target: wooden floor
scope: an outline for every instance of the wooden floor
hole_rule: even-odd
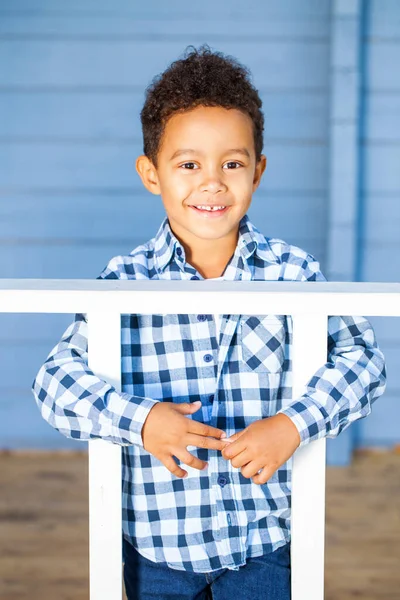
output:
[[[88,574],[88,477],[87,456],[83,453],[48,453],[0,452],[0,600],[89,600]],[[351,467],[328,467],[327,478],[325,600],[400,600],[400,453],[376,453],[364,452],[357,455]]]

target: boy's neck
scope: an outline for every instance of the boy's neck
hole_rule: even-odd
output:
[[[171,229],[184,248],[185,252],[186,262],[196,269],[205,279],[220,277],[223,273],[236,248],[238,239],[238,229],[221,238],[213,240],[203,239],[198,238],[183,230],[170,222]]]

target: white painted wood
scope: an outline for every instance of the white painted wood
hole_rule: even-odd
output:
[[[400,316],[400,283],[328,282],[208,281],[186,281],[98,280],[2,279],[0,283],[0,312],[57,313],[71,313],[92,311],[147,314],[161,313],[160,309],[165,314],[187,314],[188,305],[193,313],[204,312],[204,306],[213,306],[213,312],[222,313],[241,314],[245,305],[248,314],[264,314],[266,304],[270,314],[291,314],[294,308],[297,314],[355,315],[374,316]],[[162,305],[160,308],[160,293],[162,296]]]
[[[325,523],[325,495],[326,439],[313,442],[297,450],[294,456],[292,476],[292,505],[291,528],[292,600],[324,600],[324,545]],[[326,315],[297,315],[292,315],[293,323],[293,399],[298,398],[306,392],[305,384],[312,376],[327,360],[327,350],[328,320]]]
[[[120,390],[121,375],[120,314],[161,314],[187,314],[187,306],[194,312],[204,312],[204,305],[213,306],[213,314],[241,314],[245,304],[247,314],[265,314],[265,305],[269,313],[293,315],[293,398],[303,393],[305,383],[327,359],[327,316],[332,315],[357,315],[400,316],[400,283],[297,282],[153,281],[2,279],[0,283],[0,312],[49,313],[87,313],[89,330],[89,367]],[[122,597],[121,447],[102,440],[91,440],[89,444],[90,600],[113,600]],[[298,450],[294,455],[292,490],[292,600],[322,600],[324,576],[325,480],[325,438]]]
[[[100,439],[88,441],[89,453],[89,546],[90,568],[90,600],[114,600],[122,598],[122,501],[121,446]],[[117,390],[121,392],[121,346],[120,313],[89,312],[87,316],[88,322],[88,364],[94,372],[114,386]]]

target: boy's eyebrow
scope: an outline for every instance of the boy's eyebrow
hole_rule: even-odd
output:
[[[193,149],[182,149],[178,150],[172,155],[170,160],[172,160],[177,157],[183,154],[189,154],[187,153],[198,154],[204,154],[200,151],[197,151]],[[225,154],[234,153],[242,154],[249,158],[250,158],[250,154],[247,148],[242,147],[244,148],[239,148],[231,149],[227,150]]]

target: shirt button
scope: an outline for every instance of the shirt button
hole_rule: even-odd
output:
[[[217,482],[218,480],[218,484],[222,487],[224,487],[228,482],[227,478],[223,476],[219,476]]]
[[[213,358],[211,354],[205,354],[203,358],[205,362],[210,362]]]
[[[182,255],[182,249],[178,247],[176,250],[177,255],[180,256]]]
[[[207,320],[207,316],[205,315],[198,315],[197,318],[199,321],[205,321]]]
[[[195,275],[191,277],[191,280],[199,280],[199,277]]]

